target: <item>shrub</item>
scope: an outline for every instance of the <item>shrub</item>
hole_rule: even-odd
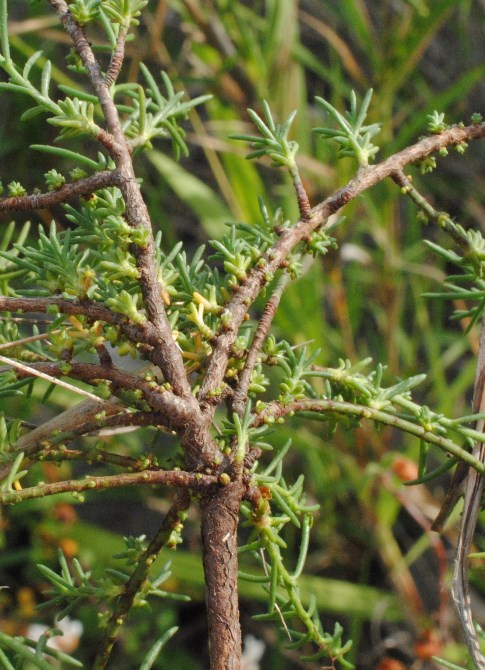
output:
[[[57,133],[51,142],[33,147],[56,162],[44,175],[45,186],[32,191],[14,178],[0,202],[1,212],[52,211],[53,222],[30,235],[29,224],[6,226],[2,247],[1,345],[0,395],[9,404],[18,398],[46,400],[56,386],[65,389],[71,406],[37,426],[4,413],[0,425],[2,479],[0,501],[18,507],[66,493],[79,502],[122,487],[135,491],[151,486],[175,489],[162,522],[151,538],[126,536],[116,569],[110,566],[100,575],[90,572],[65,544],[59,551],[57,570],[43,562],[39,569],[50,590],[43,606],[56,606],[58,622],[86,603],[99,613],[100,643],[91,667],[105,668],[128,615],[154,598],[185,600],[167,586],[171,567],[158,561],[163,549],[180,545],[190,508],[199,510],[205,584],[211,669],[240,668],[241,651],[238,594],[238,555],[242,564],[241,579],[259,584],[267,597],[267,612],[259,618],[276,621],[291,638],[289,648],[302,650],[302,659],[348,668],[351,645],[339,623],[328,632],[318,613],[316,600],[300,588],[317,504],[306,496],[304,476],[292,476],[292,439],[285,439],[285,425],[294,417],[319,423],[328,440],[340,426],[352,432],[366,421],[414,436],[420,445],[416,484],[431,480],[458,463],[456,478],[468,476],[453,589],[470,653],[478,667],[484,667],[468,605],[467,562],[483,486],[483,337],[480,342],[473,414],[454,419],[431,409],[411,394],[426,376],[421,373],[389,382],[382,362],[372,367],[370,358],[323,366],[311,346],[288,341],[271,330],[287,286],[301,277],[311,262],[337,249],[341,210],[386,179],[416,206],[421,220],[445,231],[447,242],[428,242],[429,247],[456,268],[440,295],[467,305],[456,314],[477,324],[483,311],[484,241],[478,230],[467,230],[430,203],[406,171],[415,163],[427,174],[450,147],[462,154],[470,143],[485,136],[485,123],[475,114],[469,124],[447,124],[443,113],[429,113],[427,136],[377,163],[381,124],[367,119],[372,103],[372,89],[361,98],[351,91],[346,112],[319,95],[315,104],[326,125],[313,128],[318,142],[338,145],[338,158],[352,158],[356,171],[348,182],[313,207],[298,166],[298,143],[294,138],[295,111],[279,122],[267,101],[248,111],[250,123],[232,136],[249,147],[248,159],[265,159],[289,177],[298,213],[294,220],[259,197],[257,214],[246,222],[231,223],[210,242],[212,253],[166,244],[154,227],[133,158],[169,139],[176,159],[188,154],[185,119],[201,106],[215,104],[207,94],[189,100],[163,71],[159,76],[141,64],[139,80],[120,83],[126,42],[147,3],[143,0],[50,0],[73,47],[66,58],[76,80],[53,91],[51,62],[35,51],[21,66],[9,46],[6,0],[1,0],[0,24],[2,91],[30,99],[24,121],[42,114]],[[52,667],[45,654],[77,667],[76,657],[49,644],[57,630],[47,629],[37,641],[0,633],[0,659],[5,667]],[[169,458],[118,437],[134,427],[155,441],[162,432],[173,437]],[[151,667],[177,628],[163,624],[154,644],[136,660],[142,670]],[[73,477],[43,482],[40,464],[77,462]],[[164,156],[154,152],[148,155],[154,166],[168,171]],[[298,553],[293,565],[285,550],[298,538]],[[436,467],[431,447],[448,457]],[[244,87],[245,75],[236,69],[235,78]],[[242,185],[252,199],[251,184]],[[137,364],[125,364],[128,354]],[[92,144],[100,151],[92,158]]]

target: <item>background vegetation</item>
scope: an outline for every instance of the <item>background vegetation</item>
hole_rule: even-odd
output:
[[[213,91],[214,97],[200,111],[192,111],[188,131],[190,157],[175,163],[169,154],[154,148],[138,165],[147,202],[168,248],[180,238],[193,250],[208,239],[223,236],[226,221],[253,221],[259,218],[256,195],[261,194],[273,208],[282,207],[287,218],[299,217],[289,182],[265,162],[246,162],[244,147],[229,139],[233,133],[248,132],[247,106],[258,110],[265,98],[280,120],[298,108],[294,139],[300,144],[299,166],[313,204],[318,202],[352,176],[352,161],[337,161],[334,149],[311,134],[310,127],[322,124],[322,110],[314,105],[314,95],[320,95],[342,110],[352,88],[361,96],[369,87],[375,89],[369,119],[383,123],[381,144],[388,156],[425,132],[427,115],[438,108],[452,123],[484,109],[485,54],[483,48],[485,8],[481,2],[446,0],[348,0],[332,3],[316,0],[270,0],[250,2],[227,0],[160,0],[151,2],[134,40],[129,44],[125,69],[129,80],[137,78],[140,61],[168,72],[174,83],[196,95]],[[332,435],[323,434],[320,423],[295,422],[279,439],[293,438],[293,473],[305,473],[309,493],[321,506],[307,565],[307,586],[317,594],[319,610],[342,622],[354,641],[354,660],[359,668],[435,667],[428,658],[435,653],[460,663],[464,659],[446,590],[448,541],[427,531],[446,484],[446,477],[429,487],[404,488],[401,480],[414,479],[419,444],[386,428],[378,433],[368,424],[349,437],[341,430]],[[417,222],[415,208],[401,199],[394,185],[383,183],[346,208],[346,223],[335,231],[341,247],[313,266],[287,291],[274,323],[276,332],[298,344],[310,338],[321,348],[317,364],[334,366],[339,358],[372,358],[388,365],[389,378],[429,372],[421,391],[426,403],[449,416],[466,414],[475,367],[476,332],[465,333],[466,322],[450,322],[451,306],[422,298],[423,293],[437,290],[444,275],[422,237],[439,242],[439,233]],[[53,498],[7,510],[2,517],[3,542],[10,548],[0,554],[0,582],[11,587],[0,592],[2,628],[21,632],[35,619],[51,623],[49,612],[34,612],[44,586],[35,567],[39,561],[57,563],[57,546],[95,570],[108,563],[124,535],[152,534],[167,503],[159,494],[121,489],[91,498],[80,509],[72,498]],[[139,645],[153,627],[179,622],[182,632],[169,643],[170,667],[194,670],[208,665],[200,651],[206,638],[203,599],[203,578],[196,530],[189,533],[173,564],[173,589],[192,595],[191,604],[153,606],[152,618],[134,616],[126,629],[116,663],[120,669],[134,667]],[[449,157],[440,161],[439,170],[423,177],[413,168],[413,178],[463,225],[483,225],[483,145],[476,143],[464,158]],[[39,176],[58,163],[56,158],[26,148],[48,132],[43,120],[30,119],[18,134],[18,117],[24,110],[21,99],[6,95],[0,117],[0,153],[4,182],[19,174],[26,188],[37,186]],[[39,48],[55,63],[66,39],[44,2],[9,2],[13,28],[12,49],[27,57]],[[241,582],[243,630],[265,641],[266,649],[261,668],[278,670],[303,667],[277,640],[274,626],[252,621],[262,595],[257,586]],[[41,394],[2,408],[35,423],[69,406],[73,398],[56,388],[45,404]],[[115,438],[133,453],[145,451],[150,432],[144,429]],[[175,445],[160,437],[148,447],[163,463],[170,463]],[[68,479],[67,466],[44,465],[43,480]],[[83,610],[77,613],[85,628],[87,667],[94,624]],[[53,70],[54,80],[69,85],[66,74]],[[474,583],[477,593],[485,591],[478,569]]]

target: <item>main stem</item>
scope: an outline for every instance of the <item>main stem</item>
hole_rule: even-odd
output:
[[[210,670],[240,670],[241,652],[241,635],[239,617],[238,588],[237,532],[240,501],[243,493],[243,485],[236,481],[226,486],[212,489],[204,493],[200,501],[201,513],[201,528],[203,551],[203,561],[206,585],[206,600],[209,635]]]

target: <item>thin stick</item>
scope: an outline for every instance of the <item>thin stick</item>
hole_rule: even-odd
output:
[[[78,181],[66,184],[57,190],[50,192],[19,197],[12,197],[0,198],[0,211],[29,211],[43,209],[47,209],[57,204],[66,202],[75,197],[86,196],[91,194],[100,189],[110,186],[118,185],[120,181],[120,175],[116,170],[100,172]]]
[[[27,337],[10,342],[5,342],[7,343],[0,344],[0,351],[3,350],[10,349],[14,347],[41,340],[49,338],[51,334],[56,334],[60,332],[60,329],[48,333],[44,333]]]
[[[473,622],[469,592],[468,572],[470,552],[481,506],[481,502],[484,485],[484,477],[474,469],[469,467],[465,483],[464,498],[464,506],[459,533],[452,584],[452,592],[467,646],[470,654],[478,670],[485,670],[485,658],[481,651],[477,634]],[[482,321],[478,358],[476,372],[473,403],[474,411],[485,412],[485,314]],[[476,442],[473,449],[473,457],[485,464],[485,442]],[[482,432],[485,422],[483,418],[477,422],[476,430]]]
[[[22,501],[37,498],[41,498],[62,493],[81,492],[92,490],[104,490],[128,486],[135,486],[144,484],[155,485],[165,485],[182,488],[202,488],[215,485],[218,477],[176,470],[144,470],[143,472],[125,473],[95,477],[89,476],[82,480],[70,480],[38,485],[16,491],[9,491],[0,493],[0,504],[15,504]]]
[[[358,417],[370,420],[380,424],[392,426],[403,432],[406,432],[440,448],[445,452],[457,457],[485,476],[485,463],[474,455],[451,440],[428,430],[423,426],[404,419],[394,414],[368,406],[343,401],[323,399],[318,400],[308,399],[299,399],[286,404],[276,401],[268,403],[261,412],[257,414],[251,425],[255,428],[274,421],[285,416],[303,412],[307,413],[324,414],[333,413]]]
[[[88,398],[97,402],[101,405],[103,405],[105,401],[93,394],[61,380],[39,370],[21,363],[12,359],[0,355],[0,362],[28,374],[45,380],[49,382],[71,391],[77,394]]]
[[[244,368],[241,374],[239,383],[234,393],[233,402],[233,408],[240,416],[243,414],[245,402],[251,378],[252,372],[256,364],[258,355],[267,336],[282,296],[290,278],[288,274],[284,273],[279,280],[275,289],[265,307],[254,336],[247,356]]]
[[[151,566],[163,547],[167,544],[174,529],[178,524],[182,523],[183,515],[190,505],[190,498],[187,491],[180,491],[175,498],[159,529],[140,558],[136,568],[125,585],[122,593],[118,599],[106,628],[104,639],[93,666],[93,670],[103,670],[106,666],[119,633],[120,628],[133,605],[136,595],[142,587],[146,580]]]
[[[124,60],[126,39],[128,32],[128,26],[121,25],[119,29],[116,45],[111,57],[111,60],[104,79],[105,83],[108,87],[112,86],[116,81],[119,75]]]

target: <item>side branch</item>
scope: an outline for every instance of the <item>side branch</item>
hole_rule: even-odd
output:
[[[485,137],[485,122],[464,127],[453,127],[441,133],[428,137],[375,165],[359,169],[356,176],[344,186],[312,209],[310,219],[302,218],[290,228],[284,231],[278,241],[265,254],[264,263],[253,268],[245,282],[226,308],[231,314],[232,318],[229,326],[219,333],[208,370],[199,394],[200,398],[204,399],[210,390],[219,386],[222,382],[230,353],[230,349],[236,338],[249,306],[254,302],[265,282],[266,275],[273,274],[279,269],[293,248],[315,230],[325,224],[330,216],[371,187],[401,171],[404,167],[420,160],[446,146]]]
[[[110,186],[119,186],[121,179],[119,174],[116,170],[100,172],[81,180],[64,185],[57,190],[50,192],[19,197],[12,197],[0,198],[0,211],[28,211],[48,208],[60,203],[64,203],[75,197],[90,195],[100,189]]]
[[[102,77],[101,70],[82,28],[74,19],[65,0],[50,0],[50,3],[59,16],[64,29],[70,37],[78,54],[81,58],[87,70],[92,81],[94,80],[98,82],[102,81]]]
[[[464,505],[456,551],[455,564],[452,582],[452,592],[467,646],[470,654],[478,670],[485,670],[485,660],[474,625],[470,602],[468,577],[469,557],[480,511],[484,485],[484,473],[468,468],[465,484],[464,495]],[[474,387],[473,410],[480,413],[485,412],[485,315],[482,320],[480,341]],[[474,444],[472,455],[485,465],[485,443],[479,441]],[[480,419],[477,423],[476,430],[482,433],[484,426],[484,419]]]
[[[372,420],[377,423],[391,426],[401,431],[406,432],[440,448],[446,453],[450,453],[466,463],[479,473],[485,476],[485,463],[474,455],[461,447],[451,440],[435,434],[427,430],[422,426],[401,418],[393,414],[370,407],[341,401],[321,399],[323,400],[301,399],[284,405],[279,402],[271,402],[259,413],[252,425],[256,427],[294,413],[315,413],[315,420],[322,420],[318,415],[332,413],[353,416]]]
[[[68,315],[84,315],[92,321],[100,321],[118,326],[123,334],[135,343],[146,345],[149,349],[144,352],[148,360],[159,367],[163,372],[164,360],[162,350],[164,343],[159,333],[151,322],[147,322],[140,325],[129,322],[125,315],[112,311],[103,305],[87,299],[80,301],[69,300],[58,296],[54,296],[46,298],[36,297],[29,298],[0,296],[0,311],[20,312],[48,312],[52,306],[56,306],[61,313]]]
[[[146,484],[151,485],[164,485],[179,488],[203,488],[215,485],[217,481],[216,476],[203,475],[175,470],[168,471],[160,470],[144,470],[143,472],[131,473],[123,473],[98,477],[88,476],[82,480],[69,480],[47,484],[41,484],[20,490],[0,493],[0,504],[16,504],[23,501],[36,498],[41,498],[62,493],[102,490]]]
[[[123,591],[118,600],[109,620],[102,645],[93,666],[93,670],[101,670],[105,668],[119,633],[120,629],[133,605],[137,592],[142,588],[151,567],[162,549],[169,541],[174,528],[182,523],[185,510],[190,506],[190,496],[186,490],[178,492],[158,531],[138,561],[137,567],[124,587]]]
[[[181,429],[185,427],[191,416],[191,407],[181,399],[165,389],[147,382],[143,379],[114,367],[105,367],[91,363],[77,362],[66,363],[48,362],[36,362],[28,366],[52,377],[60,377],[64,376],[91,384],[96,383],[100,380],[111,382],[113,395],[127,391],[138,392],[143,400],[147,402],[153,410],[161,413],[165,424],[170,429]],[[17,377],[22,378],[30,376],[28,372],[17,370]],[[103,410],[104,401],[100,399],[99,411]],[[69,368],[68,373],[65,368],[67,364]]]
[[[240,376],[240,380],[233,395],[232,407],[241,417],[243,413],[246,397],[251,380],[251,376],[257,361],[258,355],[268,334],[276,312],[285,289],[290,279],[289,274],[283,274],[265,307],[254,336],[247,356],[244,368]]]
[[[74,407],[68,409],[45,422],[19,438],[15,445],[15,453],[22,452],[26,455],[33,454],[41,448],[41,444],[51,439],[53,435],[64,436],[69,433],[75,436],[90,433],[95,420],[97,430],[111,424],[109,420],[113,417],[117,417],[118,421],[115,425],[126,425],[124,418],[131,420],[129,425],[139,425],[138,413],[128,413],[124,404],[118,400],[111,400],[100,403],[93,400],[88,400],[78,404]],[[96,420],[93,418],[102,411],[104,418]]]
[[[113,431],[135,429],[144,426],[150,426],[165,429],[162,418],[157,412],[129,411],[121,401],[115,399],[101,402],[90,400],[82,402],[34,428],[19,438],[10,452],[4,453],[1,460],[3,464],[0,468],[0,479],[8,475],[9,467],[8,462],[13,462],[20,452],[26,457],[35,460],[35,456],[41,452],[43,457],[50,458],[56,454],[56,458],[93,460],[95,462],[102,461],[139,471],[147,468],[146,463],[142,468],[141,461],[109,452],[95,451],[94,459],[88,452],[66,450],[64,445],[82,436],[95,435],[107,430]]]
[[[170,324],[167,317],[158,279],[158,271],[150,217],[135,175],[130,149],[122,127],[118,112],[110,91],[109,81],[104,78],[99,64],[81,26],[76,23],[65,0],[50,0],[52,7],[56,10],[64,28],[71,38],[75,48],[88,72],[91,83],[100,103],[108,130],[113,139],[112,145],[107,148],[121,176],[120,187],[125,204],[125,217],[131,227],[144,229],[149,233],[145,247],[137,247],[135,255],[140,277],[139,281],[148,317],[158,333],[160,343],[158,354],[159,364],[166,378],[177,395],[191,397],[191,388],[184,366],[182,356],[173,339]],[[116,75],[121,63],[114,65],[112,75]]]
[[[120,73],[124,58],[125,50],[125,46],[128,29],[125,25],[120,25],[119,31],[114,52],[113,53],[104,80],[106,86],[111,87],[116,81]]]

